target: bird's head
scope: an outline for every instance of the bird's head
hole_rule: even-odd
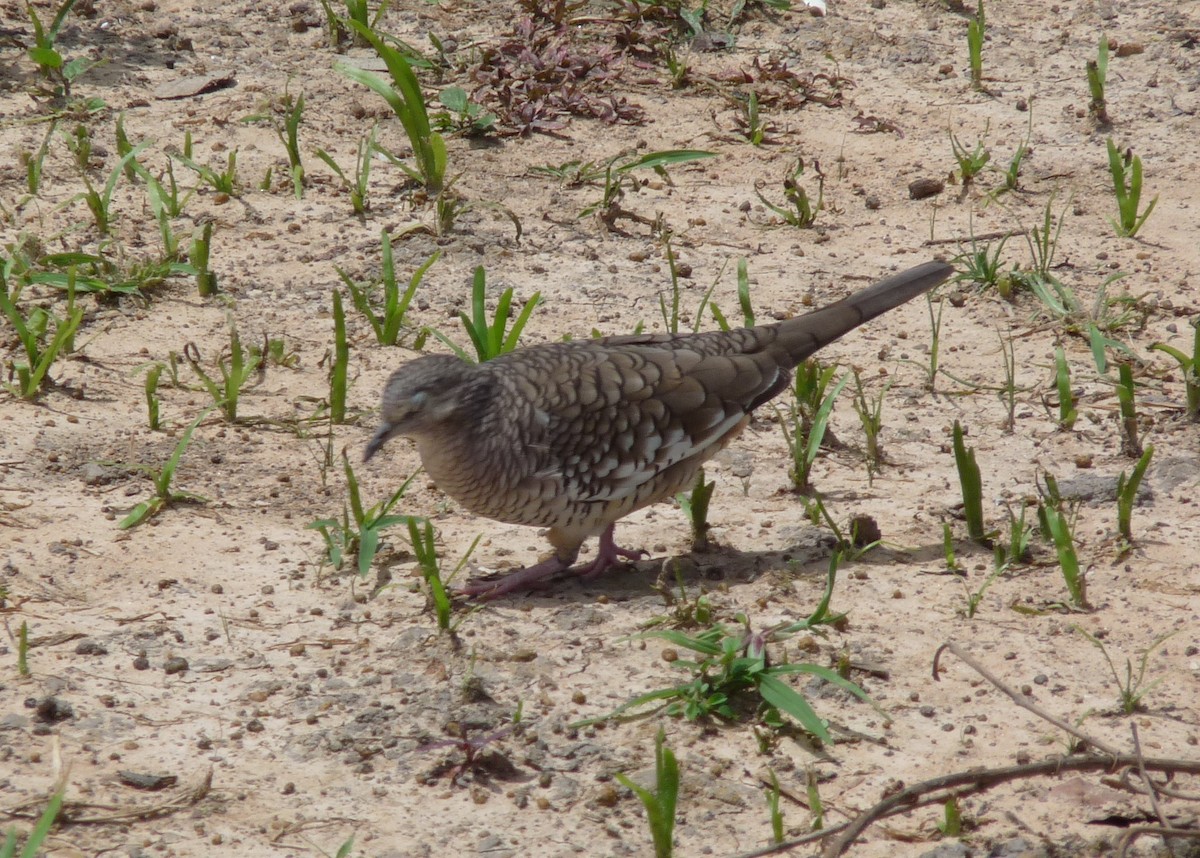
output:
[[[464,403],[465,386],[476,367],[450,355],[426,355],[403,365],[389,377],[382,395],[381,424],[364,450],[364,461],[368,460],[391,438],[397,436],[419,436],[444,431],[446,422],[455,418]]]

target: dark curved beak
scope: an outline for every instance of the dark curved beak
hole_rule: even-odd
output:
[[[365,462],[369,461],[374,455],[395,433],[396,428],[394,424],[389,423],[385,421],[380,426],[366,446],[364,451],[363,460]]]

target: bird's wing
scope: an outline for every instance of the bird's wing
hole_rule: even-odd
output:
[[[706,355],[682,347],[662,348],[652,343],[618,343],[576,348],[558,353],[554,381],[539,390],[527,445],[539,462],[535,479],[555,482],[567,502],[611,502],[631,497],[674,464],[699,456],[701,461],[718,452],[754,407],[787,387],[789,374],[769,353]]]

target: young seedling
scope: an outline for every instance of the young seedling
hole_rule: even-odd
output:
[[[377,125],[373,125],[367,135],[359,141],[355,161],[354,177],[352,182],[342,169],[324,149],[317,149],[316,154],[338,177],[348,192],[354,213],[361,217],[369,210],[369,185],[371,161],[376,149],[375,140]]]
[[[160,218],[158,207],[160,205],[167,218],[179,218],[192,195],[193,191],[183,193],[175,177],[172,160],[167,159],[165,170],[155,179],[135,161],[131,162],[136,174],[147,182],[150,199],[155,212],[156,218]],[[156,205],[156,195],[158,200]]]
[[[673,851],[673,835],[679,786],[679,769],[675,756],[671,750],[665,747],[665,734],[660,726],[655,743],[655,765],[656,785],[653,792],[637,784],[622,772],[615,775],[618,781],[637,795],[645,807],[655,852],[655,858],[671,858]]]
[[[1152,457],[1154,450],[1153,445],[1148,445],[1133,469],[1131,474],[1127,476],[1124,470],[1118,478],[1117,491],[1118,529],[1120,534],[1127,545],[1133,542],[1131,527],[1132,512],[1140,485]]]
[[[289,169],[288,173],[292,181],[294,195],[297,200],[302,199],[305,179],[305,172],[302,161],[298,138],[299,129],[302,121],[305,102],[303,93],[294,98],[286,89],[283,95],[277,99],[271,99],[267,105],[265,111],[244,117],[241,122],[247,124],[269,122],[286,151],[288,157]],[[282,113],[282,123],[277,114]],[[269,180],[266,184],[269,189]]]
[[[962,250],[956,258],[954,263],[963,266],[956,279],[977,284],[982,288],[996,288],[1006,300],[1012,300],[1011,284],[1002,273],[1001,253],[1010,236],[1006,235],[995,243],[978,243],[972,234],[969,250]]]
[[[1038,508],[1039,523],[1043,538],[1050,538],[1055,546],[1061,572],[1068,590],[1072,606],[1082,610],[1090,609],[1086,591],[1086,572],[1080,568],[1070,523],[1055,479],[1048,472],[1045,476],[1045,487],[1041,489],[1042,499]]]
[[[750,285],[747,266],[747,259],[739,258],[737,266],[738,294],[739,305],[743,316],[743,324],[746,328],[755,326],[755,315],[753,311],[750,292]]]
[[[1027,505],[1023,502],[1018,516],[1008,509],[1009,527],[1009,539],[1007,543],[996,541],[993,550],[993,568],[978,588],[973,591],[966,587],[965,576],[963,583],[967,591],[965,615],[969,620],[974,617],[988,589],[1000,576],[1008,572],[1013,565],[1028,562],[1029,558],[1032,529],[1026,522]],[[949,539],[949,527],[945,526],[945,537]],[[959,572],[956,567],[949,567]]]
[[[206,409],[184,430],[171,455],[161,469],[143,465],[136,466],[150,475],[154,484],[155,495],[135,505],[131,511],[119,524],[120,529],[129,529],[147,521],[167,506],[177,503],[192,503],[205,504],[209,502],[206,498],[190,492],[173,490],[171,485],[183,454],[191,442],[192,436],[198,425],[205,419],[215,406]]]
[[[1001,195],[1008,192],[1015,192],[1019,190],[1021,171],[1025,159],[1032,151],[1029,144],[1032,136],[1033,114],[1032,106],[1029,112],[1029,123],[1024,140],[1019,144],[1010,161],[1007,168],[1002,172],[1003,184],[988,195],[992,201],[998,200]]]
[[[950,572],[958,573],[962,573],[962,568],[957,560],[954,545],[953,531],[949,522],[943,522],[943,554],[946,570]]]
[[[825,822],[823,801],[820,796],[817,772],[812,766],[806,766],[806,797],[811,816],[810,831],[819,831],[824,829]]]
[[[1200,420],[1200,317],[1190,322],[1194,330],[1194,336],[1191,355],[1165,343],[1154,343],[1149,349],[1165,352],[1176,360],[1182,374],[1185,387],[1186,413],[1190,420]]]
[[[483,106],[470,100],[465,90],[460,87],[448,87],[439,94],[439,100],[446,110],[430,117],[438,131],[470,137],[480,137],[495,132],[496,115],[486,111]]]
[[[1028,505],[1026,501],[1022,500],[1019,513],[1015,516],[1010,507],[1007,511],[1009,526],[1009,538],[1007,543],[997,543],[995,559],[997,567],[1003,572],[1015,565],[1029,562],[1031,549],[1032,527],[1026,522]]]
[[[605,166],[594,161],[570,160],[557,165],[549,164],[530,167],[529,172],[550,177],[560,182],[564,187],[573,188],[599,184],[605,177]],[[618,160],[622,156],[617,156],[614,160]]]
[[[772,843],[779,844],[783,842],[785,829],[782,811],[780,806],[781,790],[778,778],[773,768],[768,768],[771,780],[771,788],[767,793],[767,803],[772,833]]]
[[[1118,672],[1104,644],[1100,639],[1076,625],[1072,627],[1100,650],[1112,674],[1119,692],[1118,705],[1123,714],[1130,715],[1145,709],[1142,701],[1145,696],[1165,680],[1167,676],[1161,676],[1144,685],[1149,656],[1160,646],[1180,630],[1175,630],[1159,636],[1141,654],[1139,668],[1135,677],[1131,661],[1127,656],[1125,666],[1124,679]]]
[[[181,257],[180,242],[173,229],[171,207],[178,203],[177,199],[173,202],[169,199],[170,195],[162,183],[134,161],[134,175],[143,177],[147,190],[147,196],[156,222],[158,226],[163,252],[163,259],[171,263],[177,262]],[[178,190],[177,185],[173,190],[177,196]],[[194,265],[187,266],[194,269]],[[173,184],[173,175],[170,180]]]
[[[128,154],[133,151],[134,147],[129,138],[124,126],[124,112],[118,115],[115,125],[115,140],[118,157],[123,158]],[[136,182],[140,176],[139,166],[135,162],[126,164],[124,172],[127,180],[131,184]]]
[[[715,488],[715,482],[706,482],[705,472],[701,468],[691,491],[687,493],[680,493],[675,497],[690,525],[692,536],[691,550],[696,553],[708,552],[709,546],[708,534],[710,527],[708,520],[708,512],[712,494]]]
[[[853,402],[853,406],[864,432],[869,486],[873,481],[873,477],[878,471],[883,461],[883,456],[879,441],[879,434],[882,428],[882,412],[884,400],[893,381],[888,381],[875,397],[868,397],[863,385],[861,376],[858,371],[853,371],[856,388]]]
[[[1004,364],[1005,383],[998,391],[1000,396],[1006,407],[1006,415],[1002,430],[1007,434],[1011,434],[1015,429],[1015,414],[1017,402],[1016,393],[1028,388],[1019,388],[1016,382],[1016,361],[1012,336],[1006,338],[1000,335],[1001,352]]]
[[[220,375],[219,382],[202,368],[200,352],[193,342],[184,346],[183,355],[212,399],[215,406],[220,408],[226,419],[232,424],[238,421],[238,408],[240,397],[252,374],[259,371],[262,360],[261,354],[255,349],[243,349],[232,313],[228,318],[230,336],[229,361],[225,360],[223,355],[218,357],[217,365]]]
[[[1119,381],[1116,388],[1121,418],[1122,453],[1132,458],[1139,458],[1143,453],[1139,438],[1135,398],[1135,387],[1130,364],[1123,362],[1118,367]]]
[[[330,367],[330,386],[329,409],[331,424],[340,424],[345,422],[348,381],[349,349],[341,292],[335,289],[333,294],[334,352]]]
[[[931,392],[935,391],[940,357],[940,333],[943,312],[946,303],[943,299],[937,302],[938,308],[935,316],[934,309],[934,303],[931,296],[926,295],[927,308],[931,324],[931,332],[928,361],[925,367],[926,380],[925,384],[927,389]]]
[[[229,153],[225,170],[219,172],[210,167],[198,164],[185,154],[173,153],[172,157],[197,174],[201,181],[210,187],[216,192],[235,197],[239,195],[240,189],[236,171],[237,149]]]
[[[783,715],[789,716],[803,729],[827,745],[834,741],[824,720],[818,716],[806,699],[783,679],[790,674],[814,675],[875,706],[866,692],[831,668],[815,664],[782,662],[768,659],[767,646],[784,641],[797,633],[840,621],[843,615],[831,614],[829,607],[840,555],[833,555],[826,590],[820,604],[807,619],[754,633],[746,616],[737,614],[735,627],[719,623],[692,636],[675,629],[658,629],[631,636],[633,640],[658,639],[699,654],[697,662],[680,659],[671,664],[691,673],[690,683],[652,691],[630,700],[606,716],[577,723],[575,728],[623,716],[636,717],[661,708],[668,715],[692,720],[714,718],[732,722],[745,713],[742,704],[753,703],[762,712],[767,723],[784,725]]]
[[[213,224],[208,220],[194,237],[188,254],[191,267],[195,273],[197,287],[200,297],[210,297],[218,292],[218,279],[216,273],[212,271],[209,265]]]
[[[57,119],[52,119],[43,138],[42,142],[36,152],[30,153],[23,150],[19,151],[19,160],[25,169],[27,190],[31,197],[36,197],[40,190],[43,173],[45,158],[48,152],[50,143],[57,127]]]
[[[793,383],[793,401],[789,406],[789,419],[781,417],[780,425],[791,456],[789,475],[797,492],[807,495],[812,493],[811,471],[824,438],[835,400],[850,379],[852,373],[845,373],[839,381],[830,388],[837,366],[822,367],[811,359],[796,368]]]
[[[17,654],[17,665],[18,675],[23,678],[30,678],[31,672],[28,661],[29,642],[28,637],[28,626],[26,621],[23,621],[18,631]]]
[[[1059,426],[1063,429],[1068,431],[1073,428],[1078,415],[1075,395],[1071,385],[1070,370],[1062,347],[1055,347],[1055,383],[1058,397],[1059,411]]]
[[[446,731],[456,735],[452,739],[438,741],[423,745],[417,749],[418,753],[450,748],[459,751],[463,756],[462,762],[452,764],[448,762],[435,773],[435,775],[448,774],[451,784],[456,783],[464,774],[485,768],[490,755],[486,753],[488,746],[512,734],[519,726],[520,714],[519,710],[512,723],[482,736],[469,736],[466,727],[455,722],[455,729]]]
[[[766,140],[766,135],[775,130],[775,125],[762,117],[760,110],[760,104],[757,93],[751,91],[747,97],[736,97],[736,101],[740,114],[735,120],[740,134],[752,145],[757,147],[772,141]]]
[[[401,332],[406,329],[406,313],[427,271],[440,257],[440,251],[436,251],[413,273],[405,290],[401,293],[395,272],[391,238],[385,229],[381,233],[381,269],[382,303],[377,309],[372,306],[371,293],[374,283],[359,283],[350,278],[339,266],[336,271],[350,293],[354,307],[366,317],[380,345],[394,346],[399,343]],[[418,350],[423,346],[423,337],[419,336],[414,348]]]
[[[96,62],[84,57],[67,61],[56,47],[56,40],[67,16],[77,0],[63,0],[48,27],[43,24],[31,3],[25,4],[34,32],[34,46],[29,48],[27,52],[31,60],[38,66],[39,75],[54,84],[53,95],[57,98],[64,98],[70,94],[70,85],[81,75],[94,66]]]
[[[92,146],[89,128],[84,124],[78,123],[73,133],[64,133],[64,140],[75,161],[76,167],[81,174],[86,173],[91,167]]]
[[[753,311],[747,265],[745,258],[739,258],[737,268],[738,290],[738,301],[745,327],[753,327],[755,323],[755,315]],[[722,331],[731,331],[731,326],[723,313],[716,304],[708,300],[720,276],[716,279],[701,304],[701,314],[706,303],[714,319]],[[693,330],[698,331],[700,322],[699,313]]]
[[[670,232],[665,232],[662,236],[662,242],[667,261],[671,284],[671,298],[669,307],[663,293],[659,293],[660,312],[666,332],[673,334],[678,334],[681,315],[681,304],[682,290],[676,260],[671,242]],[[703,314],[703,303],[696,319],[697,328]]]
[[[690,74],[690,69],[686,54],[678,52],[673,45],[668,43],[663,52],[663,59],[668,71],[669,79],[673,90],[685,89],[691,83]]]
[[[1132,149],[1126,149],[1123,155],[1113,142],[1112,138],[1107,138],[1108,158],[1118,212],[1118,219],[1110,219],[1118,235],[1131,238],[1136,236],[1152,212],[1158,200],[1157,195],[1150,201],[1145,210],[1139,213],[1143,179],[1142,159],[1132,154]]]
[[[1097,59],[1087,61],[1086,66],[1087,79],[1091,97],[1089,104],[1089,113],[1099,126],[1106,127],[1112,123],[1107,110],[1105,94],[1105,87],[1109,54],[1108,36],[1102,34],[1099,40]]]
[[[1025,237],[1033,260],[1033,273],[1044,280],[1053,280],[1052,270],[1054,257],[1057,249],[1058,239],[1065,219],[1067,208],[1055,219],[1052,213],[1053,195],[1050,196],[1043,210],[1043,216],[1041,226],[1035,225]]]
[[[80,174],[86,190],[72,198],[72,202],[79,199],[84,200],[91,214],[98,232],[103,236],[107,236],[112,222],[111,203],[116,185],[124,171],[126,166],[134,161],[137,155],[149,145],[149,140],[140,144],[125,154],[111,172],[103,188],[99,190],[94,187],[86,173]]]
[[[75,335],[83,319],[84,309],[75,306],[75,284],[74,269],[70,269],[67,282],[67,304],[65,317],[60,319],[44,309],[36,306],[25,316],[10,296],[7,274],[0,275],[0,310],[12,326],[24,351],[24,360],[14,359],[7,364],[9,377],[16,374],[16,384],[6,380],[2,385],[14,395],[26,399],[36,399],[48,377],[49,370],[60,356],[73,351]],[[49,335],[53,324],[53,336]]]
[[[414,153],[415,168],[404,168],[411,178],[420,183],[429,196],[435,197],[442,191],[447,164],[445,143],[441,135],[432,130],[420,86],[410,63],[399,51],[387,44],[369,27],[357,20],[349,20],[354,32],[370,43],[385,63],[391,79],[390,83],[377,75],[359,68],[343,64],[336,68],[351,79],[369,88],[383,98],[400,121]]]
[[[973,149],[969,150],[963,146],[952,130],[949,133],[952,146],[952,153],[957,163],[962,187],[962,193],[965,195],[974,179],[984,168],[991,159],[991,153],[986,147],[984,141],[988,132],[985,127],[984,138],[977,141]]]
[[[999,566],[994,565],[992,570],[984,579],[980,586],[973,591],[966,585],[966,571],[961,572],[963,586],[966,593],[966,599],[965,608],[958,612],[967,619],[974,618],[989,588],[999,577],[1002,571]]]
[[[528,299],[506,333],[514,291],[510,286],[501,295],[491,324],[486,319],[486,284],[484,267],[479,266],[474,270],[472,297],[472,313],[470,317],[460,311],[460,319],[477,353],[474,359],[464,350],[439,331],[433,330],[433,334],[463,360],[483,362],[513,350],[516,346],[532,312],[541,300],[540,292],[536,292]]]
[[[983,512],[981,471],[976,461],[974,448],[966,448],[964,441],[964,434],[960,423],[956,420],[953,427],[953,448],[956,466],[962,491],[964,516],[967,523],[969,539],[990,548],[990,538],[985,529]]]
[[[817,160],[812,162],[813,171],[817,178],[817,199],[814,205],[806,191],[799,183],[799,178],[804,172],[805,167],[802,159],[798,159],[796,166],[783,182],[784,204],[778,205],[765,198],[756,183],[755,193],[763,204],[782,219],[785,224],[800,228],[811,228],[815,223],[818,214],[823,208],[823,189],[825,177]]]
[[[936,825],[941,834],[947,837],[959,837],[963,831],[963,822],[958,797],[953,795],[946,799],[943,805],[943,817]]]
[[[976,91],[984,91],[982,67],[982,53],[985,34],[985,13],[983,0],[979,0],[975,17],[968,23],[967,38],[970,74],[972,86]]]
[[[326,548],[326,557],[335,569],[340,569],[349,555],[356,555],[359,576],[366,578],[379,547],[380,535],[383,530],[397,524],[407,524],[412,517],[404,515],[392,515],[390,511],[404,495],[420,471],[413,473],[391,496],[368,507],[364,507],[357,479],[344,448],[342,456],[347,485],[347,500],[343,502],[343,511],[340,519],[330,518],[313,521],[305,527],[321,532]]]
[[[151,431],[156,431],[161,428],[160,419],[160,400],[157,394],[158,385],[164,366],[160,363],[155,363],[147,369],[144,387],[147,406],[148,426]]]
[[[262,354],[266,362],[272,366],[291,369],[298,368],[300,361],[300,355],[294,350],[289,347],[284,337],[270,337],[264,333],[264,344],[262,348]]]
[[[482,537],[477,536],[459,562],[449,575],[443,575],[440,558],[438,553],[436,535],[432,523],[427,519],[423,520],[423,526],[414,518],[409,517],[408,524],[410,539],[420,570],[429,590],[440,632],[453,632],[458,625],[450,623],[451,601],[446,586],[466,564]]]
[[[584,173],[583,182],[603,180],[601,199],[582,209],[579,219],[595,215],[612,230],[618,219],[628,219],[639,223],[652,224],[651,220],[624,209],[620,204],[625,194],[625,188],[636,189],[638,185],[631,174],[641,169],[651,169],[666,182],[671,183],[665,167],[715,157],[715,153],[701,150],[663,150],[649,153],[633,158],[624,153],[615,156],[606,163],[602,172],[598,167]],[[584,169],[588,165],[581,165],[580,170]]]

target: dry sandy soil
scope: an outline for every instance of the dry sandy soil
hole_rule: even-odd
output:
[[[952,656],[937,682],[930,671],[937,646],[954,641],[1043,710],[1128,754],[1135,724],[1146,756],[1200,761],[1200,426],[1185,419],[1183,375],[1154,342],[1190,349],[1197,269],[1200,141],[1196,4],[1076,1],[988,5],[984,93],[972,90],[967,71],[967,12],[930,0],[833,1],[827,18],[748,5],[727,39],[728,4],[710,6],[707,40],[681,51],[692,79],[675,90],[664,62],[621,42],[617,5],[571,9],[561,40],[611,68],[586,91],[617,116],[551,116],[553,128],[448,143],[455,190],[474,205],[442,238],[407,228],[433,220],[396,165],[375,161],[367,217],[355,218],[343,187],[313,153],[323,147],[345,166],[373,122],[385,147],[407,158],[407,143],[383,101],[338,71],[316,1],[81,3],[59,37],[65,55],[105,60],[75,82],[72,96],[104,100],[97,112],[60,115],[37,197],[29,197],[20,152],[36,152],[59,105],[37,94],[32,27],[20,2],[0,4],[0,234],[6,255],[98,249],[66,136],[82,121],[94,141],[87,176],[100,187],[117,164],[116,116],[156,175],[190,131],[196,160],[220,169],[236,149],[240,194],[228,198],[201,186],[173,225],[186,244],[198,223],[212,222],[219,297],[199,298],[192,278],[174,277],[138,296],[80,300],[86,312],[73,353],[52,368],[53,384],[33,403],[0,392],[0,806],[19,829],[62,781],[71,818],[49,837],[48,855],[332,855],[353,836],[353,856],[651,855],[644,810],[613,774],[649,778],[660,726],[683,769],[675,853],[731,856],[768,844],[767,770],[780,777],[784,823],[793,837],[809,830],[805,772],[815,773],[828,825],[840,825],[900,786],[950,773],[1040,760],[1066,751],[1071,739]],[[618,536],[651,556],[626,569],[457,613],[457,636],[440,635],[401,527],[389,530],[375,568],[391,571],[392,587],[331,567],[311,520],[340,514],[346,495],[341,450],[358,462],[386,375],[413,353],[377,345],[362,315],[349,310],[351,421],[330,429],[324,419],[337,265],[358,281],[378,275],[381,229],[393,233],[401,279],[439,249],[409,318],[467,343],[456,313],[468,305],[472,268],[486,266],[491,301],[510,285],[521,301],[540,291],[527,342],[663,327],[658,298],[671,288],[662,242],[646,222],[577,217],[600,193],[532,169],[682,146],[712,150],[717,158],[671,169],[669,183],[647,171],[620,205],[671,228],[689,315],[715,280],[714,302],[736,317],[736,259],[746,258],[759,319],[784,318],[935,255],[956,256],[974,236],[1014,234],[1001,251],[1005,267],[1032,264],[1026,237],[1047,206],[1062,219],[1053,271],[1089,312],[1107,277],[1110,296],[1134,301],[1139,320],[1110,335],[1135,355],[1140,436],[1156,450],[1133,521],[1134,547],[1120,557],[1112,484],[1134,461],[1123,453],[1113,378],[1098,375],[1087,342],[1025,290],[1010,301],[965,281],[941,290],[940,372],[929,390],[930,306],[919,300],[851,334],[820,357],[862,370],[872,396],[889,383],[883,413],[885,463],[870,482],[859,423],[845,394],[830,424],[841,445],[822,451],[814,480],[836,522],[867,514],[879,523],[885,544],[841,568],[832,603],[849,621],[773,654],[827,666],[843,661],[886,714],[819,684],[797,682],[839,741],[818,749],[797,730],[772,736],[749,709],[733,724],[655,717],[575,729],[638,694],[683,681],[662,640],[629,638],[672,612],[654,582],[679,557],[689,600],[705,591],[719,620],[744,612],[757,629],[809,615],[822,593],[832,542],[790,490],[784,436],[770,407],[713,466],[712,550],[692,555],[685,516],[667,504],[629,516]],[[1097,772],[1011,782],[963,800],[964,836],[942,838],[940,806],[917,809],[869,829],[851,855],[1105,855],[1129,825],[1154,822],[1150,801]],[[966,542],[949,432],[960,420],[982,468],[988,525],[999,528],[1048,472],[1078,499],[1074,531],[1092,608],[1071,612],[1053,551],[1035,537],[1034,559],[997,578],[970,619],[964,607],[992,570],[991,554]],[[187,364],[161,386],[163,431],[147,428],[143,372],[193,343],[211,373],[229,344],[228,316],[247,344],[282,337],[295,364],[269,366],[244,395],[235,425],[210,414],[185,452],[174,484],[209,503],[172,506],[132,531],[117,524],[153,488],[141,466],[159,466],[211,400]],[[432,105],[444,85],[468,88],[483,51],[554,28],[511,1],[396,2],[379,26],[428,51],[430,33],[450,51],[443,76],[422,75]],[[419,476],[395,511],[430,516],[451,564],[482,534],[473,561],[494,571],[533,562],[545,546],[535,531],[473,518]],[[1140,155],[1156,208],[1136,240],[1116,235],[1106,136]],[[113,194],[112,256],[151,258],[160,246],[144,185],[120,179]],[[307,99],[299,140],[309,179],[301,201],[292,195],[284,148],[268,124],[242,123],[287,93]],[[799,181],[815,196],[815,161],[827,177],[815,229],[783,226],[754,192],[776,201],[798,156],[809,167]],[[953,175],[951,131],[969,148],[984,139],[993,161],[971,188],[911,200],[909,182]],[[357,474],[368,503],[386,497],[419,466],[410,444],[399,440]],[[1125,716],[1104,654],[1073,627],[1101,637],[1119,671],[1146,652],[1143,711]],[[1103,33],[1112,39],[1106,131],[1089,116],[1084,68]],[[1056,344],[1069,362],[1081,412],[1073,430],[1060,430],[1052,372]],[[738,131],[736,95],[762,91],[767,141],[756,148]],[[459,748],[427,744],[501,730],[520,708],[522,722],[468,767]],[[164,99],[162,87],[193,75],[227,75],[227,85],[188,98]],[[1011,156],[1029,135],[1019,191],[989,197]],[[1196,803],[1162,796],[1161,811],[1176,825],[1195,825]],[[30,285],[18,303],[65,309],[61,293]],[[954,524],[961,574],[946,571],[942,522]],[[1008,426],[1003,348],[1015,355],[1014,423]],[[785,63],[812,91],[766,80],[770,60]],[[136,790],[119,772],[173,776],[159,792]],[[28,626],[30,677],[19,676],[17,634]],[[4,322],[0,355],[8,366],[20,347]],[[1162,841],[1143,836],[1129,854],[1157,854]]]

